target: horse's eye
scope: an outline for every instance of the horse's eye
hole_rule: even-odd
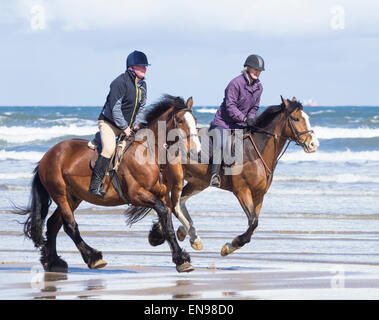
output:
[[[294,122],[295,121],[299,121],[299,118],[295,117],[293,117]]]

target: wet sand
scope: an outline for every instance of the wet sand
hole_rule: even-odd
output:
[[[30,300],[35,299],[113,299],[137,300],[210,299],[224,300],[277,299],[379,299],[379,267],[377,249],[378,238],[376,230],[377,218],[370,218],[369,223],[361,218],[354,220],[354,226],[347,224],[353,217],[341,217],[336,223],[336,217],[279,217],[267,214],[262,220],[261,227],[254,235],[251,243],[227,257],[220,257],[221,246],[246,228],[243,217],[231,226],[227,223],[229,216],[206,217],[194,214],[205,249],[197,252],[189,246],[188,238],[180,245],[190,253],[195,272],[179,274],[171,261],[171,254],[167,244],[157,247],[148,246],[147,237],[152,222],[157,218],[153,215],[148,216],[130,229],[126,228],[121,211],[94,211],[85,209],[77,212],[76,216],[83,238],[92,246],[101,251],[108,264],[105,268],[97,270],[88,269],[72,241],[62,230],[58,235],[57,241],[58,253],[69,265],[68,273],[45,273],[39,262],[39,253],[30,241],[22,236],[22,226],[14,221],[14,215],[4,212],[0,214],[0,222],[5,228],[0,231],[0,299]]]
[[[2,263],[0,267],[0,299],[116,299],[137,300],[204,299],[281,299],[379,299],[379,287],[378,268],[374,267],[369,273],[365,267],[365,272],[360,271],[356,266],[353,271],[348,268],[341,273],[341,269],[332,269],[315,265],[297,268],[293,265],[275,268],[271,267],[251,268],[226,268],[222,269],[198,268],[193,272],[188,274],[178,274],[174,267],[154,266],[109,266],[100,270],[90,270],[81,265],[69,267],[69,273],[57,273],[43,272],[41,267],[32,264],[18,263]]]

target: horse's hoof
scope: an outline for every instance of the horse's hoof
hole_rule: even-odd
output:
[[[64,260],[59,257],[49,263],[47,262],[43,264],[44,270],[47,272],[53,272],[58,273],[56,272],[63,273],[67,273],[68,269],[68,265]]]
[[[194,241],[190,240],[191,247],[196,250],[202,250],[203,248],[203,247],[200,237],[197,237]]]
[[[233,247],[230,243],[226,243],[221,250],[221,254],[222,256],[226,256],[232,253],[239,248],[235,247]]]
[[[186,237],[187,233],[184,227],[185,226],[179,226],[176,233],[177,235],[178,240],[183,242]]]
[[[100,259],[94,262],[90,265],[89,266],[90,269],[99,269],[105,267],[107,264],[107,262],[102,259]]]
[[[176,266],[176,268],[179,273],[186,272],[190,272],[196,269],[188,262],[184,262],[183,264],[179,265]]]
[[[68,271],[68,266],[66,265],[67,266],[58,265],[54,265],[50,267],[48,271],[50,272],[67,273]]]

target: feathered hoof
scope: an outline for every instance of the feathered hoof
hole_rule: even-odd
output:
[[[190,240],[191,247],[196,250],[202,250],[203,248],[203,247],[200,237],[196,237],[195,240]]]
[[[187,233],[184,227],[183,226],[179,226],[176,233],[177,235],[178,240],[180,241],[184,241],[187,235]]]
[[[191,272],[196,269],[188,262],[184,262],[183,264],[179,265],[176,266],[176,268],[179,273],[187,272]]]
[[[47,262],[43,264],[44,270],[48,272],[52,272],[67,273],[68,269],[68,266],[66,262],[62,259],[58,257],[58,258],[50,263],[47,263]]]
[[[90,264],[89,267],[91,269],[99,269],[105,267],[107,264],[107,262],[102,259],[100,259]]]

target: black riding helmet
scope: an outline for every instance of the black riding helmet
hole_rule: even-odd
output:
[[[128,55],[126,62],[127,69],[128,68],[131,66],[137,66],[135,65],[142,66],[147,66],[151,65],[148,62],[147,57],[143,52],[134,50],[136,51],[134,51]]]
[[[262,57],[258,55],[254,54],[253,54],[249,56],[248,56],[245,62],[244,67],[250,67],[260,71],[264,71],[264,61]]]

